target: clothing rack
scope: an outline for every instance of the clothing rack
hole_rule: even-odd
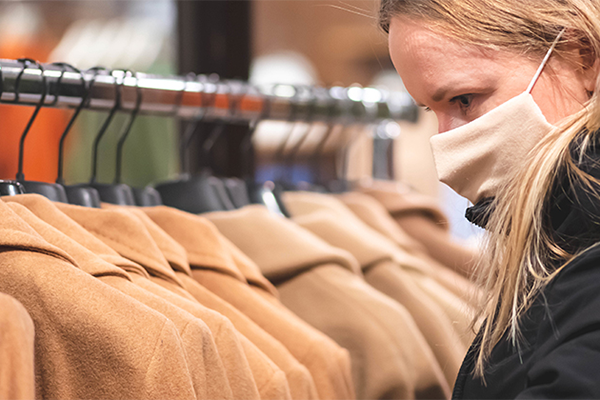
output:
[[[138,110],[140,114],[168,115],[185,119],[191,119],[201,116],[207,119],[226,119],[231,122],[246,122],[264,119],[291,121],[320,121],[332,123],[369,124],[389,119],[416,121],[418,112],[416,105],[407,93],[393,92],[375,88],[345,87],[324,88],[311,86],[273,85],[266,87],[254,86],[242,81],[220,80],[214,75],[164,76],[120,70],[91,69],[80,73],[64,66],[49,64],[42,64],[43,71],[37,63],[18,60],[0,59],[1,85],[0,103],[35,106],[42,100],[44,89],[42,74],[46,81],[46,93],[42,107],[77,108],[84,98],[88,100],[85,108],[95,110],[110,110],[114,108],[118,89],[120,93],[119,110],[124,112]],[[91,86],[90,93],[86,91]]]

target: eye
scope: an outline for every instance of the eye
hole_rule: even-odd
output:
[[[432,111],[430,107],[425,106],[424,109],[425,112],[430,112]]]
[[[465,95],[460,95],[452,98],[450,101],[451,104],[457,103],[461,109],[465,112],[470,108],[472,104],[473,96],[472,94],[463,94]]]

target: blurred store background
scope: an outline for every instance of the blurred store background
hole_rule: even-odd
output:
[[[137,1],[109,0],[66,1],[0,1],[0,58],[30,57],[43,62],[65,61],[83,69],[98,66],[159,74],[216,73],[222,78],[247,80],[257,84],[280,83],[330,86],[371,86],[403,91],[403,84],[394,72],[388,53],[386,36],[377,28],[376,17],[379,0],[258,0],[188,1],[153,0]],[[417,123],[400,122],[393,127],[394,178],[422,193],[436,196],[451,218],[453,233],[459,238],[473,240],[479,233],[462,218],[468,202],[437,181],[429,146],[429,137],[438,131],[434,115],[422,112]],[[129,184],[138,186],[175,176],[179,171],[177,146],[181,123],[171,118],[141,115],[136,122],[125,149],[124,180]],[[57,151],[48,151],[55,148],[71,111],[43,108],[27,141],[25,172],[30,180],[53,181],[56,176]],[[67,142],[66,176],[67,182],[83,182],[89,177],[93,132],[97,131],[104,117],[103,113],[84,111]],[[0,178],[12,178],[16,174],[18,139],[32,110],[28,107],[4,105],[0,109],[2,132],[0,136]],[[342,132],[330,145],[330,153],[334,156],[340,142],[353,138],[346,151],[349,162],[343,173],[356,180],[373,177],[373,132]],[[267,177],[277,172],[278,164],[273,155],[290,128],[285,123],[263,122],[254,137],[258,173]],[[98,180],[110,181],[114,173],[116,137],[126,117],[120,114],[111,126],[100,148],[101,166]],[[310,153],[311,140],[307,140],[299,156]],[[316,137],[323,127],[311,126]],[[235,126],[228,136],[236,141]],[[297,175],[304,179],[301,167]]]

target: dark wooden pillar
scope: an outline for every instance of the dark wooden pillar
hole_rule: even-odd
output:
[[[222,79],[233,79],[248,80],[251,60],[252,36],[252,0],[178,0],[178,72],[182,75],[192,72],[199,74],[217,73]],[[211,160],[199,160],[202,155],[201,146],[202,138],[193,141],[190,150],[191,163],[193,170],[197,170],[209,161],[215,175],[240,177],[254,171],[246,171],[241,161],[240,151],[242,142],[248,131],[248,126],[227,125],[214,147]],[[203,131],[211,133],[215,125],[209,122]]]

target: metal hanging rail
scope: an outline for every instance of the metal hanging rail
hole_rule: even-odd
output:
[[[418,112],[412,98],[406,93],[395,93],[373,88],[352,87],[348,88],[340,87],[323,88],[310,86],[274,85],[267,87],[257,87],[241,81],[223,81],[213,76],[202,75],[190,77],[153,75],[142,73],[133,74],[122,70],[90,70],[79,73],[51,64],[43,64],[44,71],[35,65],[14,60],[0,59],[1,85],[0,103],[32,106],[39,103],[44,92],[42,74],[46,79],[47,94],[43,102],[43,107],[76,108],[86,95],[82,80],[82,76],[88,88],[93,81],[86,108],[94,110],[110,110],[115,104],[117,85],[121,91],[121,111],[132,111],[136,105],[136,100],[140,89],[143,99],[139,114],[170,115],[190,120],[202,114],[207,119],[227,119],[233,122],[263,119],[274,120],[299,121],[305,120],[348,123],[373,123],[388,119],[416,121]]]

